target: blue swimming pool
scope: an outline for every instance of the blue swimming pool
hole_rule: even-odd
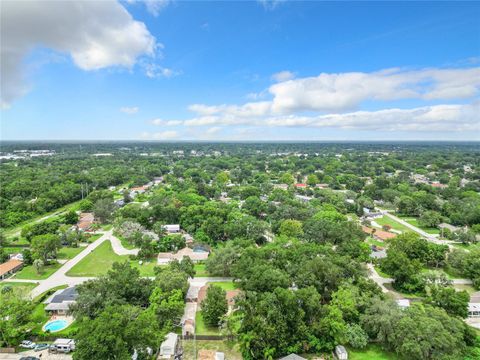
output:
[[[44,327],[44,331],[47,331],[54,332],[62,330],[68,326],[68,322],[65,320],[60,319],[60,320],[49,321]]]

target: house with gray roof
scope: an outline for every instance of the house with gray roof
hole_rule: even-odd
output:
[[[45,310],[52,314],[61,315],[66,315],[68,312],[71,305],[76,302],[76,299],[78,295],[77,291],[75,287],[68,287],[70,288],[62,289],[58,290],[52,295],[44,302],[46,305]]]

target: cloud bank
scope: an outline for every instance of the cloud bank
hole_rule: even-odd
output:
[[[1,99],[2,107],[7,107],[16,99],[26,94],[29,90],[25,73],[24,59],[36,47],[43,47],[70,55],[75,65],[83,70],[88,71],[114,66],[132,68],[138,57],[143,55],[154,56],[156,41],[142,22],[135,21],[122,5],[113,0],[93,1],[47,1],[31,0],[29,1],[2,1],[0,5],[1,35],[1,84],[2,92]]]

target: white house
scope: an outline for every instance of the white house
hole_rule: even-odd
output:
[[[164,225],[163,228],[168,232],[166,233],[172,234],[181,232],[180,231],[180,225],[178,224],[171,224],[167,225]]]
[[[160,347],[160,358],[165,359],[169,359],[174,357],[176,350],[178,342],[178,335],[174,333],[171,332],[167,334],[166,339],[162,343]]]
[[[477,292],[472,294],[470,298],[470,302],[468,304],[468,317],[471,318],[480,318],[480,292]]]

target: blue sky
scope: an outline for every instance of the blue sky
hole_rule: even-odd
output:
[[[5,140],[28,139],[271,140],[480,140],[479,96],[480,86],[480,3],[442,2],[211,2],[155,1],[141,2],[130,0],[118,3],[113,1],[81,2],[73,9],[74,2],[65,2],[52,13],[53,2],[2,2],[2,59],[2,87],[1,138]]]

